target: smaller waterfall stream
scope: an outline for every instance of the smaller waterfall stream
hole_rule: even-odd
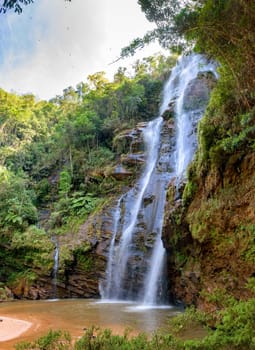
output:
[[[145,166],[140,178],[134,187],[119,199],[113,217],[113,231],[109,249],[109,254],[106,272],[106,280],[101,282],[101,297],[109,299],[130,299],[148,305],[154,305],[163,302],[164,287],[163,278],[163,273],[165,261],[165,251],[161,239],[167,186],[172,178],[177,178],[177,185],[185,175],[185,170],[192,159],[197,146],[196,133],[197,123],[204,111],[207,100],[203,103],[189,97],[189,90],[196,89],[191,85],[201,72],[215,72],[215,64],[208,63],[204,57],[199,55],[192,55],[181,58],[173,70],[169,79],[164,88],[163,99],[158,118],[148,123],[143,130],[143,136],[145,147]],[[176,131],[174,135],[170,136],[168,128],[161,115],[169,108],[171,102],[174,108]]]
[[[123,197],[120,197],[117,203],[117,205],[113,215],[113,229],[112,236],[110,244],[108,260],[106,272],[106,284],[105,289],[100,291],[104,299],[108,299],[111,297],[112,289],[116,289],[116,282],[114,277],[113,274],[115,254],[115,242],[116,236],[118,232],[118,229],[121,216],[121,202]]]
[[[54,259],[53,274],[53,280],[56,281],[58,272],[59,260],[59,251],[58,244],[56,244],[54,255]]]
[[[197,145],[197,139],[196,130],[198,121],[202,117],[206,104],[199,101],[190,101],[188,94],[189,89],[195,89],[195,87],[190,84],[197,78],[199,73],[208,72],[212,72],[215,76],[215,64],[207,61],[205,57],[193,54],[191,56],[183,56],[176,68],[178,76],[178,86],[176,90],[176,95],[175,112],[177,124],[176,151],[175,158],[176,158],[175,165],[175,176],[177,177],[177,181],[183,179],[185,176],[185,172],[194,155]]]
[[[54,263],[52,273],[52,278],[53,292],[53,296],[54,298],[57,297],[57,280],[59,265],[59,245],[57,239],[54,237],[52,237],[52,240],[55,245],[54,253],[53,260],[54,258]]]
[[[148,305],[155,305],[157,301],[158,284],[159,280],[159,276],[161,276],[163,267],[165,251],[161,238],[161,230],[160,233],[157,238],[151,259],[151,266],[149,270],[149,272],[145,281],[145,294],[143,300],[143,304]]]

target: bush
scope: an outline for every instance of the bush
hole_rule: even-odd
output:
[[[198,187],[197,184],[191,181],[188,181],[184,188],[183,195],[182,193],[182,198],[184,206],[188,206],[190,203],[196,192]]]
[[[69,333],[68,332],[64,332],[59,330],[55,331],[50,330],[47,335],[41,337],[37,340],[33,342],[23,342],[15,346],[15,350],[30,350],[34,349],[39,350],[70,350],[73,348],[71,344],[71,337]]]

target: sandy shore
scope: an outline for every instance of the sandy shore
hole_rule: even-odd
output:
[[[18,337],[23,333],[27,331],[32,325],[32,323],[30,322],[18,319],[6,317],[1,317],[0,315],[0,342],[7,341]]]
[[[51,320],[50,318],[46,318],[42,315],[41,317],[34,317],[25,313],[24,318],[28,320],[22,320],[19,318],[23,318],[22,314],[15,315],[16,317],[12,317],[0,316],[0,350],[13,350],[15,344],[25,340],[26,341],[31,341],[41,336],[46,334],[50,329],[68,329],[74,340],[80,338],[84,333],[84,328],[75,329],[63,327],[67,325],[61,323],[62,320]],[[114,334],[123,335],[125,330],[124,326],[116,326],[116,324],[112,325],[108,324],[106,328],[110,328]],[[129,334],[133,335],[137,335],[139,331],[133,331]],[[89,328],[91,326],[89,322],[87,325],[85,321],[85,328]]]

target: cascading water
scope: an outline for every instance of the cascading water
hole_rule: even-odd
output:
[[[114,216],[113,233],[109,249],[109,254],[106,275],[106,280],[101,282],[101,297],[109,299],[129,299],[151,305],[162,303],[164,294],[164,279],[163,274],[165,262],[165,252],[161,238],[167,185],[171,179],[176,178],[178,183],[184,177],[187,166],[192,159],[197,145],[196,138],[196,131],[197,123],[204,111],[207,100],[203,103],[198,99],[190,97],[189,91],[193,89],[192,83],[201,72],[216,72],[213,64],[207,62],[203,56],[197,55],[192,55],[181,58],[176,66],[172,71],[171,75],[164,89],[163,100],[160,110],[160,116],[149,123],[143,130],[143,136],[145,147],[145,165],[141,176],[134,188],[125,194],[118,202]],[[174,106],[175,123],[176,133],[170,137],[168,127],[161,117],[165,111],[169,109],[170,104]]]
[[[53,297],[57,297],[57,280],[59,264],[59,247],[57,239],[54,237],[52,237],[52,240],[55,245],[54,254],[54,262],[52,274],[52,278],[53,292]]]
[[[158,153],[160,138],[160,131],[162,122],[162,118],[160,117],[148,123],[147,127],[143,131],[143,135],[147,151],[147,155],[145,163],[146,165],[141,177],[134,189],[133,189],[127,194],[127,198],[125,202],[126,206],[126,219],[122,227],[122,233],[116,255],[114,249],[114,244],[117,232],[120,212],[120,200],[118,203],[114,216],[114,225],[113,234],[110,246],[106,275],[107,277],[105,286],[101,287],[101,295],[106,298],[123,298],[123,281],[127,264],[130,254],[129,249],[132,239],[132,235],[134,231],[144,195],[150,181],[152,173],[155,168],[158,157]],[[112,256],[115,254],[115,258]]]
[[[105,288],[102,290],[101,288],[101,294],[104,299],[108,299],[111,297],[112,289],[116,287],[115,283],[115,279],[113,279],[113,267],[115,256],[115,244],[116,236],[118,232],[118,230],[121,214],[121,204],[122,198],[121,196],[119,200],[118,200],[116,208],[113,217],[113,229],[112,236],[109,249],[108,264],[107,262],[106,276],[107,276]]]

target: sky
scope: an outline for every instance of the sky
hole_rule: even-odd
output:
[[[0,87],[10,92],[25,93],[32,93],[42,99],[49,99],[62,93],[63,89],[69,86],[76,86],[78,82],[85,81],[88,75],[100,71],[106,71],[110,80],[119,66],[125,66],[138,59],[160,51],[160,47],[156,43],[142,50],[131,59],[122,60],[113,64],[109,64],[118,58],[122,47],[126,46],[135,38],[144,35],[146,31],[154,28],[154,24],[147,21],[136,0],[73,0],[69,2],[62,0],[35,0],[34,4],[26,6],[21,15],[10,12],[4,15],[0,14]]]

